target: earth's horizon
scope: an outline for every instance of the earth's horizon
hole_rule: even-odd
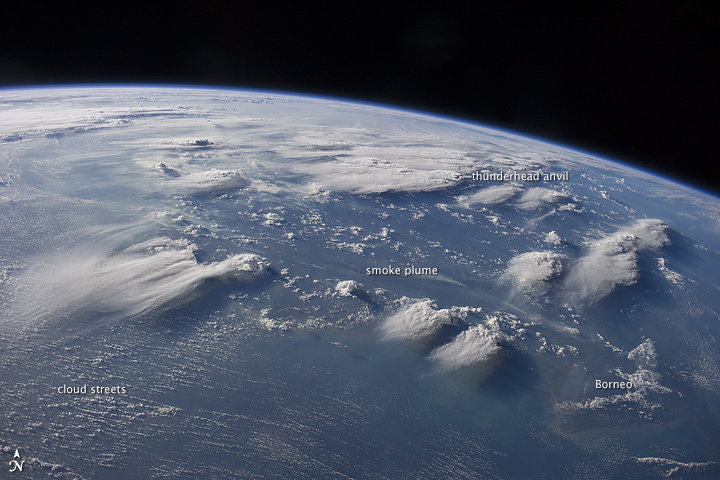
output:
[[[628,165],[514,133],[404,109],[281,93],[181,86],[106,86],[0,88],[0,359],[0,451],[8,467],[35,478],[379,478],[706,478],[720,475],[719,251],[720,199],[717,195]]]

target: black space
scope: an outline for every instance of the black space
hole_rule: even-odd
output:
[[[720,192],[716,171],[719,97],[717,15],[709,3],[685,2],[626,3],[616,6],[525,5],[502,2],[461,7],[452,2],[433,4],[431,8],[408,5],[403,11],[389,3],[338,3],[325,11],[298,3],[289,4],[206,1],[201,3],[149,5],[136,9],[103,2],[82,10],[59,2],[49,6],[31,3],[6,13],[0,37],[0,86],[111,82],[196,84],[314,94],[399,106],[489,124],[584,149]]]

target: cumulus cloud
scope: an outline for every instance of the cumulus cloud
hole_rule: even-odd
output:
[[[401,309],[380,324],[378,331],[383,340],[405,340],[423,338],[431,335],[438,331],[443,325],[453,325],[465,318],[472,309],[468,307],[453,307],[449,309],[438,309],[436,304],[430,299],[415,300],[408,304],[409,299],[405,299],[406,303]]]
[[[500,350],[499,343],[502,339],[502,334],[489,329],[482,324],[478,324],[459,334],[449,343],[439,347],[429,354],[428,359],[435,364],[436,371],[444,372],[485,362]]]
[[[630,227],[602,239],[594,244],[585,256],[581,258],[568,275],[565,284],[569,300],[574,303],[588,302],[593,303],[609,295],[617,285],[631,285],[636,283],[639,276],[637,265],[637,254],[642,251],[659,248],[669,242],[666,232],[667,227],[662,221],[654,219],[646,219],[638,221]]]
[[[338,282],[335,288],[339,295],[344,296],[355,296],[362,293],[363,285],[353,280],[347,280]]]
[[[266,219],[262,224],[269,226],[279,226],[285,223],[285,219],[278,214],[274,212],[268,212],[262,216]]]
[[[653,340],[648,338],[642,343],[628,354],[628,359],[636,362],[639,367],[654,368],[657,366],[657,356]]]
[[[558,411],[568,413],[616,408],[620,406],[632,403],[638,404],[641,408],[632,409],[634,413],[644,418],[651,419],[655,412],[663,408],[663,403],[658,396],[672,394],[673,390],[661,384],[662,376],[653,369],[657,366],[657,357],[652,340],[647,339],[628,354],[628,358],[637,364],[637,370],[633,373],[625,373],[619,368],[615,368],[612,372],[626,382],[632,383],[633,387],[625,392],[607,396],[597,396],[581,402],[566,402],[556,405]]]
[[[567,199],[566,195],[555,190],[539,187],[534,187],[526,190],[519,199],[517,206],[522,209],[530,210],[539,208],[546,205],[560,203]]]
[[[307,176],[313,185],[332,191],[360,194],[392,192],[408,192],[431,191],[448,188],[461,183],[477,164],[477,160],[469,154],[467,148],[477,149],[476,145],[461,138],[438,137],[420,125],[404,121],[401,127],[395,119],[378,128],[377,122],[380,117],[373,112],[373,127],[363,127],[359,120],[354,127],[330,127],[301,129],[289,143],[273,145],[278,154],[294,159],[290,168],[300,175]]]
[[[162,162],[160,162],[154,166],[155,169],[160,172],[171,177],[179,177],[180,173],[176,170],[174,169]]]
[[[637,463],[652,465],[664,478],[720,478],[720,462],[713,461],[703,462],[682,462],[671,459],[656,457],[636,457]]]
[[[220,193],[230,193],[249,186],[251,182],[243,176],[239,171],[212,169],[207,171],[192,173],[183,176],[168,182],[168,185],[197,192]]]
[[[536,252],[528,252],[517,256],[510,260],[505,276],[510,278],[520,284],[527,284],[537,282],[545,281],[558,276],[562,273],[563,266],[560,254],[549,251],[538,251]]]
[[[521,188],[511,185],[503,185],[501,186],[493,186],[485,188],[469,196],[465,201],[468,205],[481,204],[495,204],[504,203],[515,195]]]
[[[555,205],[566,202],[569,198],[566,194],[552,189],[537,187],[525,189],[516,185],[499,185],[485,188],[469,196],[459,198],[460,203],[469,206],[477,204],[492,205],[505,204],[509,202],[514,198],[519,197],[513,204],[517,208],[524,210],[531,210],[538,209],[547,205]]]
[[[325,162],[303,164],[301,173],[312,175],[317,183],[330,190],[359,194],[394,192],[405,192],[430,191],[448,188],[460,182],[463,177],[457,170],[443,169],[420,163],[412,162],[412,169],[407,165],[374,158],[349,158],[339,157]]]
[[[90,314],[94,321],[111,321],[160,310],[177,303],[185,302],[198,293],[198,287],[209,279],[248,282],[265,273],[269,266],[265,260],[254,254],[235,254],[219,262],[199,263],[196,259],[194,246],[186,241],[159,237],[114,250],[99,247],[117,246],[124,236],[112,232],[109,237],[82,245],[32,272],[27,280],[34,283],[19,306],[22,314],[35,319],[65,322],[79,321]]]
[[[562,237],[555,231],[554,230],[550,232],[544,237],[544,242],[556,245],[561,245],[563,241]]]

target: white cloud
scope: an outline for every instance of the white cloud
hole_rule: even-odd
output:
[[[300,175],[309,176],[310,184],[335,192],[362,194],[375,193],[432,191],[451,187],[463,181],[474,169],[477,164],[476,158],[468,154],[469,150],[475,151],[479,148],[477,142],[469,141],[456,133],[440,136],[432,129],[428,130],[421,123],[407,122],[398,123],[395,118],[387,118],[372,111],[372,121],[365,125],[361,119],[364,115],[357,111],[352,114],[357,120],[353,125],[318,128],[314,126],[298,127],[306,122],[296,120],[289,129],[297,129],[297,134],[286,142],[276,142],[273,147],[280,155],[294,159],[290,168]]]
[[[526,190],[519,199],[517,204],[518,208],[526,210],[536,209],[546,205],[555,204],[565,201],[568,197],[564,194],[555,190],[539,187],[534,187]]]
[[[500,350],[499,343],[502,339],[502,334],[488,329],[483,324],[478,324],[459,334],[449,343],[435,349],[427,358],[434,363],[437,371],[441,372],[453,370],[463,367],[470,366],[486,361]]]
[[[278,214],[274,212],[269,212],[263,215],[265,219],[263,223],[264,225],[271,226],[279,226],[285,223],[285,219]]]
[[[390,161],[367,157],[363,158],[339,156],[328,161],[302,164],[302,168],[298,167],[299,172],[312,175],[315,182],[332,191],[336,191],[360,194],[392,192],[403,192],[430,191],[448,188],[462,181],[462,175],[456,170],[440,168],[436,165],[412,162],[395,163]],[[443,163],[442,158],[437,160],[441,167]]]
[[[634,373],[625,373],[620,368],[616,368],[611,372],[626,382],[632,383],[633,387],[625,392],[607,396],[597,396],[581,402],[566,402],[556,405],[558,411],[567,413],[580,411],[609,409],[634,402],[642,408],[633,409],[634,413],[648,419],[652,418],[655,411],[664,407],[658,396],[672,394],[673,390],[661,384],[662,376],[653,369],[657,366],[656,353],[652,340],[647,339],[628,354],[628,359],[635,361],[638,368]]]
[[[628,354],[628,359],[633,360],[637,363],[639,367],[654,368],[657,366],[657,356],[653,341],[648,338],[642,343]]]
[[[212,170],[193,173],[166,182],[168,186],[177,187],[197,191],[220,193],[226,192],[230,193],[244,188],[250,185],[251,182],[241,175],[240,171],[211,169]]]
[[[720,463],[715,461],[701,462],[682,462],[670,459],[658,457],[638,457],[636,462],[654,466],[661,475],[666,478],[718,478],[720,475]]]
[[[668,268],[666,259],[661,257],[662,258],[658,258],[658,267],[660,271],[666,279],[676,285],[681,285],[687,281],[681,274]]]
[[[362,292],[363,285],[353,280],[347,280],[338,282],[335,288],[339,295],[344,296],[356,296]]]
[[[389,317],[379,325],[378,330],[383,340],[405,340],[426,337],[436,332],[444,325],[456,324],[458,320],[468,314],[454,309],[438,309],[435,303],[429,299],[421,299],[405,305],[393,315]]]
[[[505,273],[506,276],[511,278],[518,283],[523,284],[545,281],[558,276],[562,273],[563,267],[560,254],[549,251],[540,251],[536,252],[528,252],[517,256],[510,260],[508,267]]]
[[[484,188],[469,196],[459,198],[459,203],[467,206],[471,206],[476,204],[495,205],[507,203],[512,199],[518,196],[517,201],[513,203],[514,207],[524,210],[531,210],[540,208],[547,205],[556,205],[568,201],[569,197],[564,193],[551,189],[539,187],[524,189],[516,185],[510,184],[506,185],[501,185]]]
[[[605,297],[611,293],[617,285],[631,285],[636,283],[639,275],[637,267],[637,252],[657,248],[669,242],[665,231],[667,227],[660,220],[650,219],[638,221],[627,229],[604,238],[593,245],[585,256],[581,258],[570,272],[565,283],[569,300],[574,303],[588,302],[592,303]]]
[[[85,243],[40,267],[25,280],[32,285],[25,298],[18,306],[24,316],[49,321],[74,321],[87,314],[100,321],[112,321],[163,309],[176,303],[182,303],[194,298],[200,285],[208,279],[248,282],[263,274],[269,266],[265,260],[254,254],[240,254],[232,255],[221,261],[203,264],[196,260],[193,245],[188,242],[160,237],[115,250],[126,236],[112,231],[101,231]]]
[[[550,243],[555,245],[559,245],[562,244],[563,239],[562,238],[556,231],[551,231],[545,236],[544,240],[546,243]]]
[[[514,196],[517,192],[521,190],[520,188],[512,185],[504,185],[500,186],[493,186],[485,188],[467,197],[464,202],[469,205],[480,204],[497,204],[505,202]]]

